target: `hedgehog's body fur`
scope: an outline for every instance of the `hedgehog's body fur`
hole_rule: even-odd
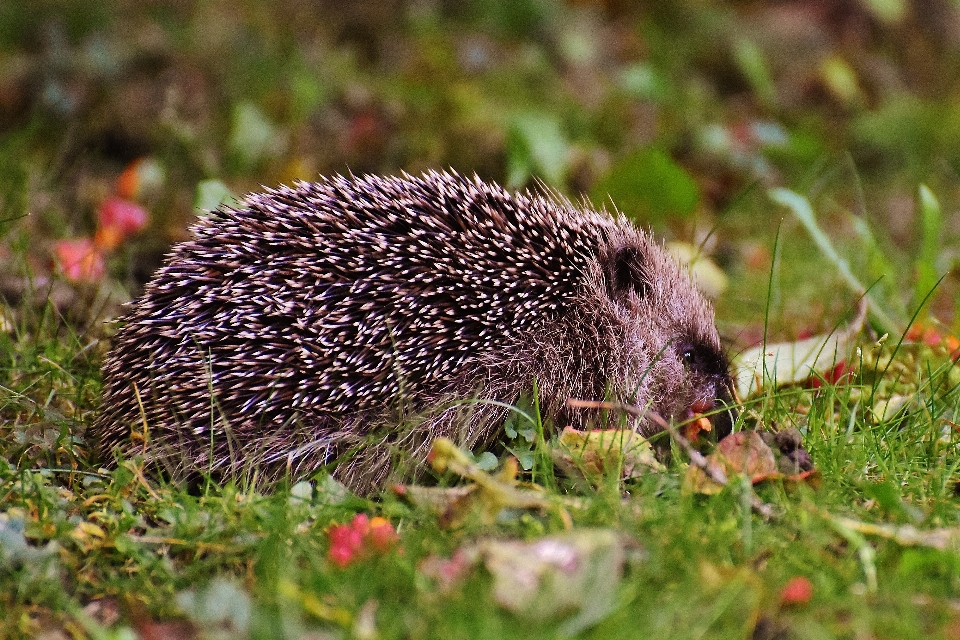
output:
[[[336,474],[360,492],[382,485],[396,450],[421,458],[433,437],[446,435],[469,447],[489,442],[501,426],[507,410],[487,399],[512,404],[537,382],[542,414],[561,424],[583,425],[584,414],[565,410],[566,398],[622,400],[651,408],[670,420],[688,417],[691,409],[728,396],[729,380],[710,306],[658,244],[624,220],[537,195],[512,195],[497,186],[447,173],[430,172],[418,178],[338,177],[249,195],[238,209],[220,208],[193,226],[194,239],[177,245],[125,319],[105,364],[103,411],[95,428],[105,455],[117,447],[163,466],[177,478],[206,470],[224,478],[255,468],[260,477],[301,476],[340,459]],[[396,427],[400,414],[420,416],[411,427]],[[476,403],[451,402],[476,397]]]

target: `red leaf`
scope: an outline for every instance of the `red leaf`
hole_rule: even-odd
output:
[[[823,373],[822,378],[818,376],[812,376],[809,380],[808,388],[821,388],[824,383],[832,385],[840,384],[848,380],[854,375],[855,371],[846,361],[841,361],[831,369]]]
[[[140,181],[140,176],[139,172],[143,159],[138,157],[128,165],[117,179],[115,190],[117,194],[122,198],[131,199],[135,197],[137,193]]]
[[[57,264],[66,278],[75,282],[97,282],[105,275],[105,267],[103,257],[95,243],[88,238],[78,238],[59,241],[53,246]]]
[[[795,576],[788,581],[781,591],[781,603],[786,606],[799,605],[807,604],[811,600],[813,593],[813,586],[809,579],[803,576]]]
[[[142,229],[147,224],[148,214],[145,208],[135,203],[117,197],[113,197],[103,201],[98,210],[98,221],[97,246],[108,251],[119,245],[122,240]]]
[[[393,547],[398,539],[392,524],[382,517],[376,517],[371,520],[366,514],[357,514],[349,525],[334,525],[328,529],[328,538],[330,542],[330,547],[328,551],[328,559],[342,569],[360,558],[370,556],[373,552],[382,553]]]

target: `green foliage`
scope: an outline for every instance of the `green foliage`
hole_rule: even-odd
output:
[[[943,223],[940,205],[932,191],[925,185],[920,185],[919,192],[919,210],[921,222],[921,243],[915,260],[916,278],[915,292],[912,306],[918,309],[917,315],[922,318],[926,316],[924,305],[934,293],[941,279],[941,275],[938,271],[938,261]]]
[[[756,44],[747,38],[742,38],[734,45],[734,57],[742,73],[746,76],[758,98],[767,106],[772,106],[775,101],[775,85],[764,54]]]
[[[535,176],[541,176],[549,184],[563,184],[567,168],[567,156],[568,144],[557,118],[549,113],[519,113],[512,118],[509,128],[507,149],[508,175],[507,184],[514,188],[527,184]]]
[[[198,183],[195,197],[193,205],[194,210],[200,212],[216,210],[222,204],[232,206],[237,204],[237,198],[221,180],[205,180]]]
[[[452,588],[442,588],[421,570],[432,556],[448,557],[469,542],[504,536],[537,537],[562,531],[562,523],[541,514],[504,513],[495,523],[476,521],[445,531],[432,511],[403,504],[386,495],[380,504],[344,497],[327,483],[302,484],[265,493],[212,484],[195,494],[145,479],[134,461],[107,475],[0,466],[0,607],[9,612],[0,628],[8,638],[55,626],[85,629],[82,635],[117,634],[185,619],[198,628],[274,637],[282,633],[357,629],[357,625],[373,625],[382,637],[532,637],[552,637],[567,617],[533,622],[504,611],[495,602],[485,572],[472,570]],[[636,637],[637,633],[668,637],[750,637],[758,617],[787,628],[818,628],[826,635],[843,635],[853,628],[869,628],[879,637],[929,637],[952,616],[948,601],[959,593],[955,552],[925,548],[910,548],[837,528],[817,514],[832,512],[868,522],[909,524],[922,530],[954,526],[956,508],[953,493],[960,471],[956,432],[949,426],[960,421],[960,374],[941,350],[905,346],[865,349],[856,377],[845,385],[777,392],[751,408],[765,423],[797,424],[824,480],[821,489],[775,483],[759,490],[783,514],[772,523],[759,520],[742,500],[744,488],[735,484],[712,498],[683,494],[678,467],[640,477],[622,490],[615,484],[595,489],[561,480],[552,492],[574,498],[573,523],[579,528],[614,527],[643,543],[642,554],[631,559],[625,579],[613,585],[615,606],[578,634],[584,637]],[[329,526],[349,521],[357,510],[387,514],[398,530],[403,551],[366,559],[339,570],[326,559]],[[813,581],[814,601],[793,611],[777,607],[778,589],[797,574]],[[104,627],[90,601],[133,612]],[[895,395],[908,399],[899,412],[883,416],[878,403]],[[75,375],[52,395],[74,396]],[[38,607],[50,613],[40,620],[25,613]],[[518,437],[529,422],[525,417],[514,428]],[[546,481],[541,461],[536,477]]]
[[[770,199],[789,208],[810,234],[820,252],[854,294],[865,293],[870,303],[869,311],[884,331],[903,333],[908,323],[906,318],[891,316],[887,311],[891,306],[895,309],[913,308],[911,320],[919,319],[926,321],[929,307],[938,286],[945,276],[940,270],[940,256],[942,252],[942,214],[937,199],[927,186],[920,185],[918,206],[921,225],[921,242],[914,261],[914,276],[909,283],[903,283],[896,269],[879,248],[873,234],[868,225],[861,217],[849,216],[861,244],[857,249],[867,257],[867,265],[871,276],[877,281],[888,279],[890,283],[880,289],[887,296],[880,297],[876,288],[869,288],[852,272],[850,261],[841,256],[817,221],[809,201],[798,194],[785,189],[777,189],[770,192]],[[902,285],[908,285],[912,294],[908,299],[899,294]]]
[[[614,203],[618,210],[634,220],[663,222],[673,217],[685,217],[692,213],[700,198],[698,186],[689,174],[666,154],[658,149],[642,149],[619,160],[605,178],[596,185],[592,194],[592,200],[599,204]]]
[[[865,113],[854,122],[852,128],[857,140],[878,158],[882,163],[898,167],[906,166],[916,179],[921,179],[925,173],[931,170],[931,159],[940,157],[955,165],[960,161],[955,143],[960,133],[960,119],[953,105],[932,101],[926,101],[906,95],[895,98],[877,110]]]
[[[231,120],[231,129],[229,143],[230,151],[238,168],[247,169],[257,166],[270,157],[282,153],[285,146],[285,135],[267,117],[263,112],[250,102],[241,102],[234,107]]]

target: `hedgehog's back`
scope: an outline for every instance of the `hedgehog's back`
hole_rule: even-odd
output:
[[[602,214],[578,212],[568,205],[536,197],[513,196],[498,187],[444,173],[431,173],[419,178],[340,177],[249,196],[242,208],[216,211],[193,227],[194,239],[176,246],[125,320],[106,363],[103,410],[97,426],[105,453],[119,444],[129,452],[142,450],[129,433],[149,430],[148,457],[206,468],[231,468],[236,459],[317,467],[397,409],[420,411],[437,402],[486,390],[498,399],[511,403],[534,375],[537,341],[552,333],[562,343],[564,318],[586,299],[584,290],[597,284],[597,256],[613,233],[624,233],[623,225]],[[602,349],[604,337],[582,349]]]

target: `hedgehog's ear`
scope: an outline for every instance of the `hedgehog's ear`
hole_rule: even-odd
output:
[[[649,291],[649,282],[646,274],[643,254],[638,247],[627,245],[612,251],[608,258],[606,278],[607,278],[607,287],[611,298],[619,300],[632,291],[642,299]]]

